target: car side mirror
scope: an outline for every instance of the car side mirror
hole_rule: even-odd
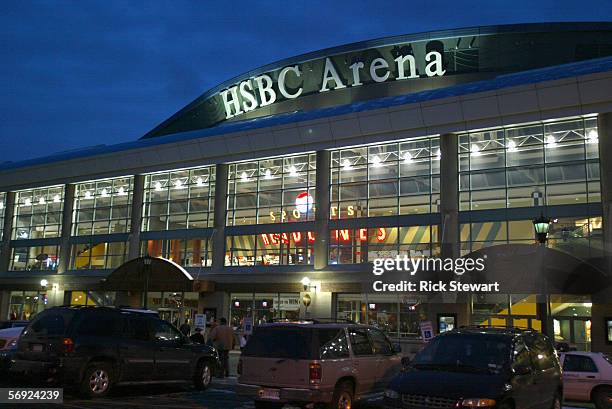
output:
[[[400,353],[402,350],[401,345],[399,343],[395,343],[392,345],[392,349],[393,353]]]
[[[532,371],[531,367],[528,365],[520,365],[514,368],[514,373],[521,376],[530,374]]]

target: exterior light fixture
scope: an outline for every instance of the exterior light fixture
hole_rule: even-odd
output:
[[[204,184],[203,179],[200,177],[199,176],[196,180],[196,183],[198,187],[202,187]]]
[[[44,279],[43,278],[40,282],[40,285],[43,290],[47,290],[46,289],[48,285],[48,280]]]
[[[303,285],[304,289],[304,291],[307,291],[309,289],[311,281],[309,277],[306,276],[302,278],[301,283]]]
[[[481,154],[480,149],[476,144],[472,144],[470,148],[471,156],[480,156]]]
[[[89,200],[93,197],[92,196],[90,191],[86,191],[84,197],[85,199]]]
[[[296,177],[297,175],[297,170],[295,166],[293,165],[292,165],[289,170],[289,175],[293,177]]]
[[[41,205],[45,205],[46,202],[44,197],[41,196],[39,199],[38,203]]]
[[[515,141],[513,140],[509,140],[508,145],[507,143],[507,148],[508,152],[516,152],[517,150],[517,146]]]
[[[248,181],[248,177],[246,173],[247,172],[242,172],[241,175],[241,180],[242,182],[246,182]]]
[[[352,166],[349,160],[347,159],[346,159],[342,162],[343,170],[347,171],[352,169]]]
[[[592,129],[587,134],[587,143],[598,143],[598,133],[596,130]]]
[[[375,167],[380,167],[382,166],[380,157],[378,155],[374,155],[372,159],[372,165]]]
[[[535,230],[536,238],[540,244],[545,244],[547,240],[550,227],[551,220],[549,218],[545,217],[541,214],[539,218],[533,220],[534,230]]]
[[[102,188],[101,195],[101,196],[105,198],[109,196],[108,193],[107,189],[105,187],[103,190]]]
[[[266,169],[264,173],[264,178],[268,180],[272,179],[271,169],[270,171],[270,169]]]
[[[24,205],[27,206],[31,206],[32,202],[31,204],[31,199],[27,198],[26,198],[24,202]]]
[[[406,152],[404,155],[404,162],[405,164],[409,164],[413,162],[413,158],[410,152]]]
[[[119,187],[118,192],[119,195],[126,195],[127,193],[125,192],[125,188],[123,187]]]
[[[60,203],[61,199],[59,195],[57,194],[56,194],[53,199],[54,203]]]
[[[183,188],[183,184],[182,184],[181,180],[176,180],[175,183],[175,188],[177,189],[181,189]]]
[[[436,160],[441,160],[442,154],[440,149],[438,149],[436,155]]]
[[[158,191],[162,191],[162,186],[160,182],[159,181],[155,183],[155,190]]]
[[[4,207],[4,203],[0,201],[0,209],[3,209]]]
[[[554,137],[555,136],[549,135],[546,138],[546,143],[547,147],[552,148],[556,147],[557,145],[557,143]]]

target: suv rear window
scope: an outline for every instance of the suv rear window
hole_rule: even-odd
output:
[[[50,310],[44,311],[37,315],[24,332],[22,337],[33,336],[63,335],[75,314],[75,312],[67,309],[61,310]]]
[[[243,352],[244,356],[256,357],[279,358],[304,359],[312,359],[312,348],[313,330],[310,328],[268,327],[256,327]]]

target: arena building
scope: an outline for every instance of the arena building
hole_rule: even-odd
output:
[[[31,160],[0,163],[0,222],[2,226],[0,268],[0,319],[25,319],[50,305],[75,304],[147,306],[173,322],[193,321],[195,314],[229,317],[237,328],[246,316],[258,323],[276,318],[327,317],[373,323],[401,340],[419,340],[419,323],[430,320],[438,332],[465,324],[511,325],[535,328],[584,350],[612,350],[611,258],[612,234],[612,164],[604,160],[612,151],[612,23],[557,23],[481,27],[397,36],[331,48],[279,61],[236,77],[208,91],[137,141],[109,146],[100,145]],[[498,282],[499,292],[375,291],[372,261],[401,255],[417,258],[487,259],[485,271],[463,275],[458,288],[471,288],[468,283]],[[549,229],[544,245],[537,245],[534,223],[541,218]],[[446,279],[443,271],[419,278]]]

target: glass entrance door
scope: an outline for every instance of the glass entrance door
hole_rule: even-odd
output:
[[[555,342],[567,344],[571,348],[580,351],[590,351],[591,345],[591,319],[584,317],[555,317],[553,322],[554,326],[554,330]]]

